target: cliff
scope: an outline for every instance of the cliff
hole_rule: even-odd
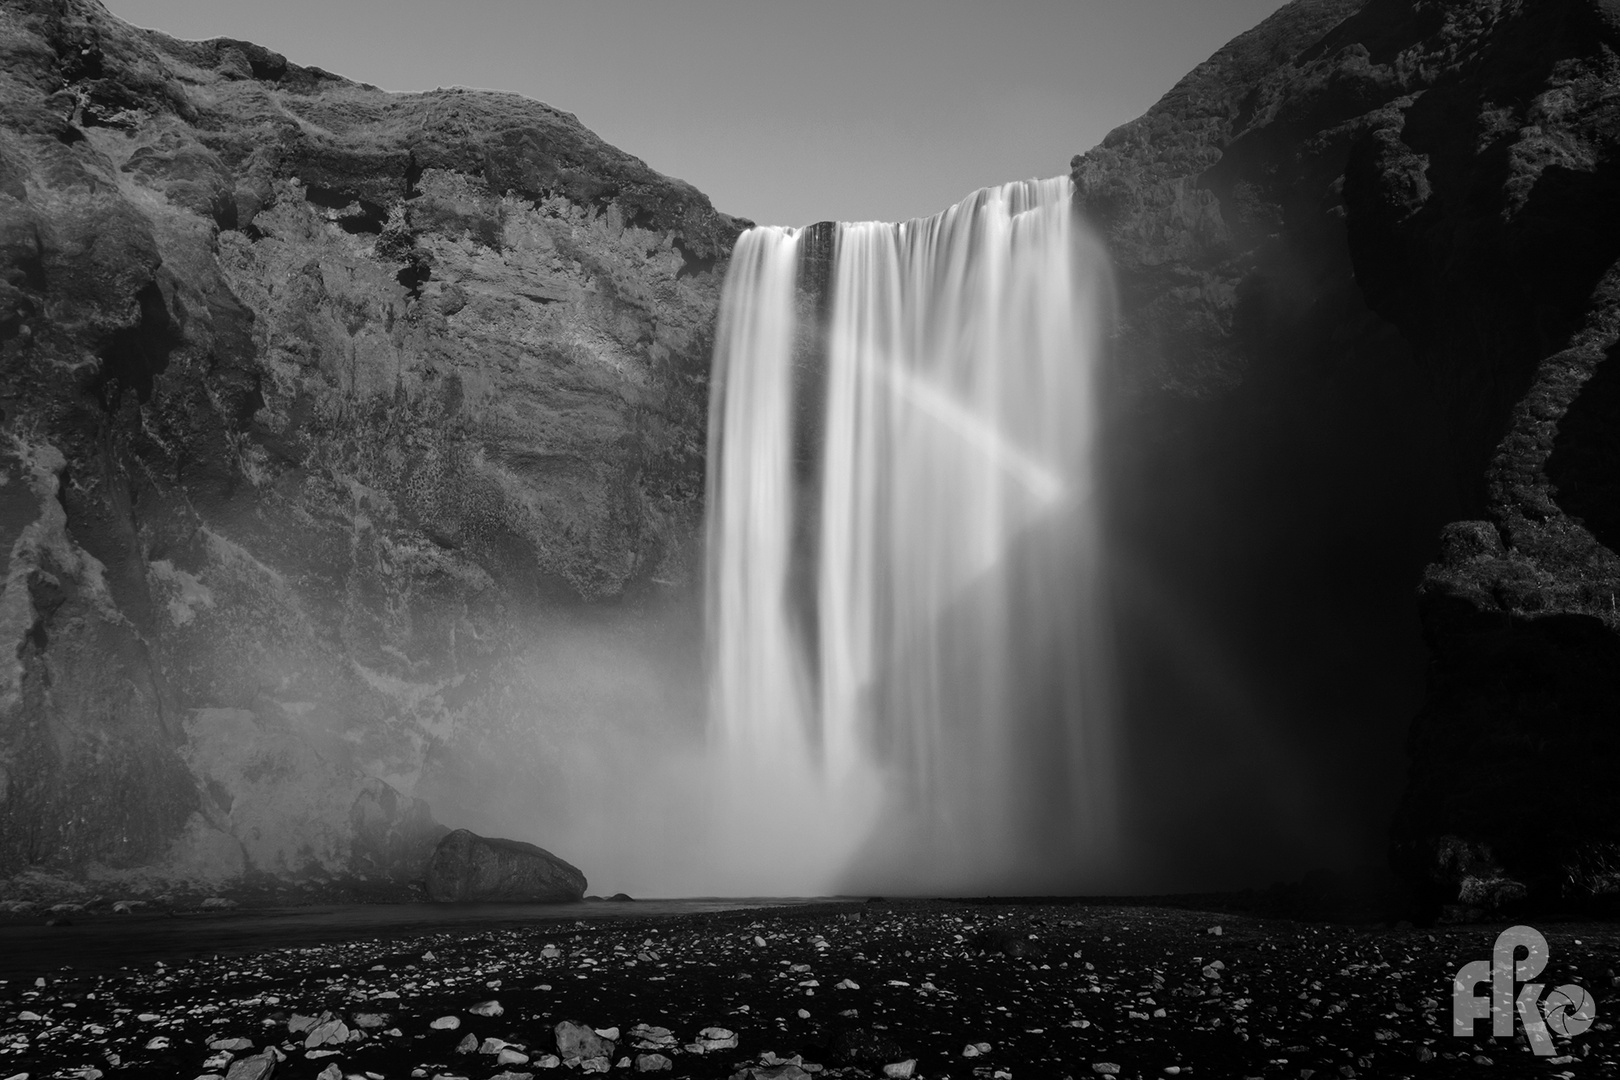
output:
[[[1620,284],[1620,8],[1608,0],[1297,0],[1191,73],[1151,110],[1072,162],[1080,200],[1106,238],[1120,273],[1112,452],[1115,536],[1138,564],[1122,588],[1134,599],[1132,707],[1150,729],[1164,709],[1202,710],[1203,724],[1179,721],[1188,763],[1138,766],[1199,790],[1249,774],[1259,792],[1246,819],[1216,810],[1210,845],[1374,853],[1393,811],[1390,859],[1430,902],[1497,903],[1528,895],[1575,900],[1620,889],[1620,805],[1615,804],[1617,666],[1616,393]],[[1162,593],[1187,606],[1172,618],[1143,614]],[[1300,765],[1300,783],[1278,784],[1273,771]],[[1386,754],[1407,735],[1408,762]]]
[[[534,802],[557,778],[541,749],[580,712],[546,700],[569,695],[567,651],[582,632],[598,635],[605,654],[658,631],[661,598],[690,588],[701,510],[709,337],[726,255],[743,224],[715,212],[702,194],[603,143],[566,113],[512,95],[459,89],[387,94],[236,40],[184,42],[119,22],[93,0],[4,0],[0,13],[0,544],[9,555],[0,609],[0,878],[52,874],[125,883],[411,880],[443,831],[418,796],[439,802],[498,779]]]

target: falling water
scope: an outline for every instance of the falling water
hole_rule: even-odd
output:
[[[1105,264],[1074,219],[1067,177],[987,188],[931,219],[835,226],[830,273],[817,274],[816,231],[758,227],[739,238],[724,289],[711,399],[709,549],[712,739],[725,766],[713,790],[726,887],[743,891],[1022,891],[1096,886],[1114,857],[1110,717],[1093,478],[1093,385]]]

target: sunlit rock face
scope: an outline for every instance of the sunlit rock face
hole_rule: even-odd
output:
[[[1616,396],[1604,366],[1617,341],[1615,261],[1620,252],[1614,5],[1586,0],[1535,3],[1293,2],[1196,69],[1151,110],[1072,163],[1081,202],[1102,230],[1117,268],[1120,293],[1111,449],[1115,549],[1136,556],[1120,564],[1130,790],[1152,794],[1132,815],[1143,849],[1194,867],[1294,873],[1315,861],[1382,860],[1393,814],[1395,865],[1438,900],[1613,889],[1619,825],[1611,719],[1617,562],[1611,532]],[[1533,824],[1524,800],[1548,796],[1561,823],[1554,836]]]
[[[663,602],[688,590],[698,560],[708,362],[718,280],[739,225],[713,211],[705,196],[599,141],[567,114],[510,95],[460,90],[392,96],[237,41],[181,42],[122,24],[90,0],[60,0],[0,8],[0,507],[9,568],[0,607],[8,658],[0,684],[0,877],[36,872],[159,880],[412,879],[405,851],[427,850],[442,832],[419,799],[451,823],[563,845],[539,829],[592,778],[560,763],[557,746],[632,714],[671,724],[682,714],[682,669],[697,669],[699,649]],[[244,737],[234,758],[219,733],[222,723]]]

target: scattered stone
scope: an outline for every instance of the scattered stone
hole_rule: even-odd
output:
[[[908,1080],[914,1075],[917,1063],[915,1059],[909,1059],[904,1061],[883,1065],[883,1074],[895,1080]]]
[[[488,1000],[474,1004],[467,1011],[473,1015],[484,1017],[497,1017],[503,1015],[505,1011],[499,1000]]]
[[[436,1030],[455,1030],[459,1028],[461,1024],[460,1018],[454,1015],[446,1015],[433,1020],[430,1024],[430,1028]]]
[[[635,1069],[639,1072],[668,1071],[673,1068],[672,1059],[660,1053],[646,1053],[635,1056]]]
[[[479,1049],[479,1039],[473,1034],[468,1032],[456,1046],[455,1052],[462,1054],[467,1054],[475,1052]]]

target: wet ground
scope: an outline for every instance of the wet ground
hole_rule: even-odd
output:
[[[297,933],[298,918],[288,914],[166,919],[168,958],[74,954],[88,927],[28,927],[37,942],[58,941],[57,951],[0,934],[8,974],[0,989],[0,1079],[58,1077],[402,1078],[559,1076],[592,1072],[726,1078],[865,1077],[1315,1077],[1602,1076],[1620,1073],[1620,1048],[1604,1012],[1606,996],[1620,996],[1620,924],[1538,924],[1550,944],[1551,961],[1537,982],[1581,985],[1597,999],[1598,1022],[1583,1035],[1555,1040],[1556,1056],[1534,1057],[1523,1036],[1451,1035],[1452,976],[1467,960],[1488,959],[1500,925],[1392,929],[1304,923],[1146,906],[896,901],[730,910],[604,912],[600,904],[536,922],[533,908],[435,926],[392,912],[390,925],[368,929],[356,913],[341,933],[288,938],[278,947],[236,941],[216,959],[207,947],[229,920],[282,919],[277,934]],[[133,939],[156,932],[158,920],[132,917],[122,932]]]

